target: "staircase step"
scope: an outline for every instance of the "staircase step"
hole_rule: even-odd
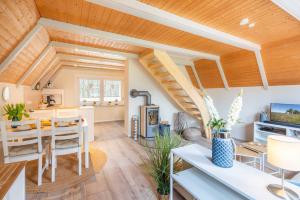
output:
[[[158,72],[154,74],[157,76],[162,77],[166,77],[172,75],[168,72]]]
[[[154,64],[150,64],[147,66],[151,69],[155,69],[160,68],[163,66],[159,63],[152,63]]]
[[[182,103],[184,107],[188,109],[191,108],[197,108],[195,104],[191,103]]]
[[[169,88],[166,88],[170,91],[185,91],[181,88],[167,87]]]
[[[167,84],[176,84],[178,83],[174,80],[163,80],[160,82]]]
[[[147,60],[154,58],[154,52],[152,51],[148,52],[150,51],[146,52],[140,55],[140,59]]]
[[[189,111],[189,113],[191,113],[193,115],[201,115],[200,111]]]

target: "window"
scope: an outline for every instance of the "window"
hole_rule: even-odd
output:
[[[100,80],[84,79],[80,79],[80,102],[100,102]]]
[[[119,80],[104,80],[104,98],[103,100],[107,102],[110,101],[121,101],[121,81]]]

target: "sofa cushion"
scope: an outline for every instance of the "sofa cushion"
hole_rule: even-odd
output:
[[[289,182],[296,185],[300,187],[300,173],[298,173],[294,176],[293,177],[293,178],[289,180]]]

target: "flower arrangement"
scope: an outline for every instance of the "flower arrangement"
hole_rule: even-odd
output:
[[[222,130],[231,131],[233,126],[239,121],[239,115],[241,111],[242,107],[242,100],[243,90],[241,90],[237,97],[236,97],[231,105],[227,116],[227,120],[225,121],[224,119],[220,118],[220,116],[217,110],[214,105],[213,100],[207,95],[205,95],[204,100],[209,112],[211,119],[208,124],[208,125],[213,131],[213,133],[220,133]]]

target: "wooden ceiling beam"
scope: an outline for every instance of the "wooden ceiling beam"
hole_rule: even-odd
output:
[[[51,41],[50,44],[51,45],[54,47],[58,47],[67,48],[76,49],[89,52],[95,52],[103,55],[102,56],[102,57],[107,58],[118,60],[124,60],[124,61],[128,58],[137,58],[139,57],[135,54],[131,53],[127,53],[121,52],[114,50],[109,50],[97,48],[80,45],[67,43],[54,41]]]
[[[33,82],[32,87],[32,88],[36,88],[35,87],[38,82],[40,82],[40,81],[52,68],[58,64],[59,64],[59,58],[56,57],[58,56],[54,56],[54,57],[50,62],[48,66],[38,78]]]
[[[220,60],[216,60],[216,62],[219,72],[225,88],[228,89],[229,89],[229,87],[226,76],[225,74]]]
[[[261,51],[255,51],[255,55],[256,59],[260,74],[264,89],[268,89],[269,86],[265,71],[265,70],[262,57],[261,55]]]
[[[18,86],[22,85],[24,82],[30,75],[38,66],[41,62],[47,55],[50,51],[52,47],[49,44],[42,52],[39,56],[34,62],[27,70],[19,79],[16,84]]]
[[[272,0],[272,2],[288,13],[295,18],[300,21],[300,1],[298,0]]]
[[[88,68],[101,69],[118,70],[123,70],[125,69],[125,65],[124,67],[116,66],[107,65],[95,64],[81,62],[67,61],[61,61],[62,65],[71,66],[79,66]]]
[[[248,50],[252,51],[256,51],[261,49],[260,45],[244,39],[218,30],[182,17],[176,15],[172,13],[157,8],[135,0],[86,0],[89,2],[96,4],[116,10],[128,14],[150,21],[160,24],[183,31],[202,37],[219,42],[237,47]]]
[[[156,49],[160,49],[168,52],[172,54],[178,54],[186,56],[192,59],[199,58],[204,58],[214,60],[221,58],[217,55],[211,54],[205,52],[195,51],[187,49],[177,47],[163,44],[145,40],[139,39],[132,37],[122,35],[109,32],[102,31],[86,27],[58,21],[45,18],[40,18],[38,23],[46,27],[50,27],[61,30],[67,31],[78,34],[83,34],[89,36],[95,37],[101,39],[105,39],[118,41],[130,44],[147,48]]]
[[[2,73],[15,59],[22,51],[22,50],[28,46],[32,39],[42,28],[43,27],[39,24],[36,24],[33,28],[22,40],[13,50],[0,65],[0,73]]]
[[[124,61],[110,59],[104,58],[98,58],[86,56],[73,55],[62,53],[57,53],[57,57],[58,55],[61,59],[62,60],[72,60],[80,62],[84,62],[98,64],[106,65],[121,66],[125,66],[125,65]]]

